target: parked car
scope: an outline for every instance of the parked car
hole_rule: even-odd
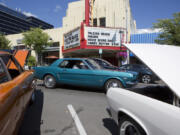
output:
[[[136,80],[137,76],[130,73],[106,70],[102,69],[94,60],[86,58],[63,58],[65,59],[60,59],[54,62],[51,66],[43,67],[34,67],[36,79],[37,78],[45,81],[44,82],[45,87],[49,88],[53,88],[58,84],[65,84],[81,86],[90,87],[104,88],[105,92],[109,87],[129,87],[136,84]]]
[[[122,72],[126,72],[131,73],[136,76],[137,76],[137,80],[139,77],[139,73],[134,71],[124,70],[122,70],[118,67],[113,65],[107,61],[103,59],[97,58],[89,58],[95,61],[102,69],[107,70],[113,70]]]
[[[130,71],[137,72],[139,74],[138,79],[138,81],[144,83],[149,84],[147,83],[152,83],[157,80],[158,80],[158,77],[146,66],[142,64],[125,64],[127,65],[123,65],[118,68],[121,70],[127,71],[132,72]]]
[[[180,47],[171,46],[165,45],[144,45],[142,44],[134,45],[124,45],[131,51],[142,61],[160,78],[163,83],[161,85],[152,87],[132,89],[133,90],[126,90],[122,88],[110,88],[108,91],[107,96],[109,107],[108,111],[112,117],[116,122],[118,126],[119,135],[180,135],[179,121],[180,123],[180,85],[178,77],[180,76],[180,63],[178,60],[180,57]],[[175,63],[172,63],[172,60],[175,60]],[[172,54],[167,55],[167,52]]]
[[[21,121],[23,118],[25,110],[30,102],[33,102],[35,99],[34,90],[36,85],[35,84],[34,78],[33,71],[24,71],[24,70],[15,58],[15,57],[7,52],[0,51],[0,111],[0,135],[12,135],[16,134],[20,125]]]

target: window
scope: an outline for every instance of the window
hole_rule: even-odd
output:
[[[66,61],[61,62],[59,67],[62,68],[68,68],[69,61],[65,60]]]
[[[75,69],[88,69],[88,67],[83,61],[79,60],[65,60],[60,64],[60,68],[64,68]]]
[[[105,18],[100,18],[100,26],[102,27],[106,27],[106,18],[104,17]]]
[[[22,49],[26,49],[26,46],[22,45],[18,45],[20,46],[14,46],[14,50]]]
[[[93,26],[95,26],[96,28],[97,24],[97,18],[95,19],[93,19]]]
[[[59,42],[53,42],[53,44],[49,47],[59,47]]]
[[[102,69],[94,60],[90,59],[87,59],[85,60],[91,68],[96,70],[97,69]]]
[[[22,39],[18,39],[16,40],[17,44],[22,44]]]
[[[8,77],[7,73],[6,73],[1,60],[0,61],[0,84],[8,81]]]

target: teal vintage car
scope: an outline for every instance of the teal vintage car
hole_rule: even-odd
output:
[[[39,67],[34,67],[35,73],[35,77],[44,81],[44,83],[45,87],[49,88],[53,88],[58,84],[63,84],[80,86],[91,87],[103,88],[106,92],[111,87],[129,87],[136,84],[137,82],[137,75],[135,74],[124,72],[109,70],[102,69],[93,59],[85,58],[62,58],[64,59],[59,59],[57,60],[49,66]]]

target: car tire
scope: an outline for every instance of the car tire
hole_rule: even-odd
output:
[[[47,74],[44,78],[44,82],[43,82],[45,87],[48,88],[52,88],[50,89],[55,88],[56,84],[56,80],[53,76],[48,74],[48,76]]]
[[[151,75],[145,74],[143,76],[142,74],[141,81],[143,83],[148,84],[152,82],[152,78]]]
[[[142,126],[138,126],[140,125],[134,121],[134,120],[127,116],[121,116],[123,117],[119,120],[118,131],[119,134],[117,135],[146,135],[145,131],[140,127]]]
[[[123,88],[123,86],[121,82],[119,80],[115,79],[110,79],[105,83],[104,88],[105,93],[107,93],[108,89],[111,88]]]

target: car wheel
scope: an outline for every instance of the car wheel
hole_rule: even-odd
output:
[[[132,119],[127,116],[123,116],[119,121],[119,135],[146,135],[146,134],[143,129],[138,125],[140,124],[138,124]]]
[[[51,75],[46,75],[44,78],[44,84],[46,88],[54,88],[56,86],[56,82],[55,78]]]
[[[143,83],[149,84],[152,80],[150,75],[144,74],[146,75],[142,75],[141,80]]]
[[[119,80],[115,79],[111,79],[109,80],[105,83],[105,87],[104,90],[105,88],[105,93],[107,93],[108,89],[111,88],[123,88],[123,86],[121,82]]]

